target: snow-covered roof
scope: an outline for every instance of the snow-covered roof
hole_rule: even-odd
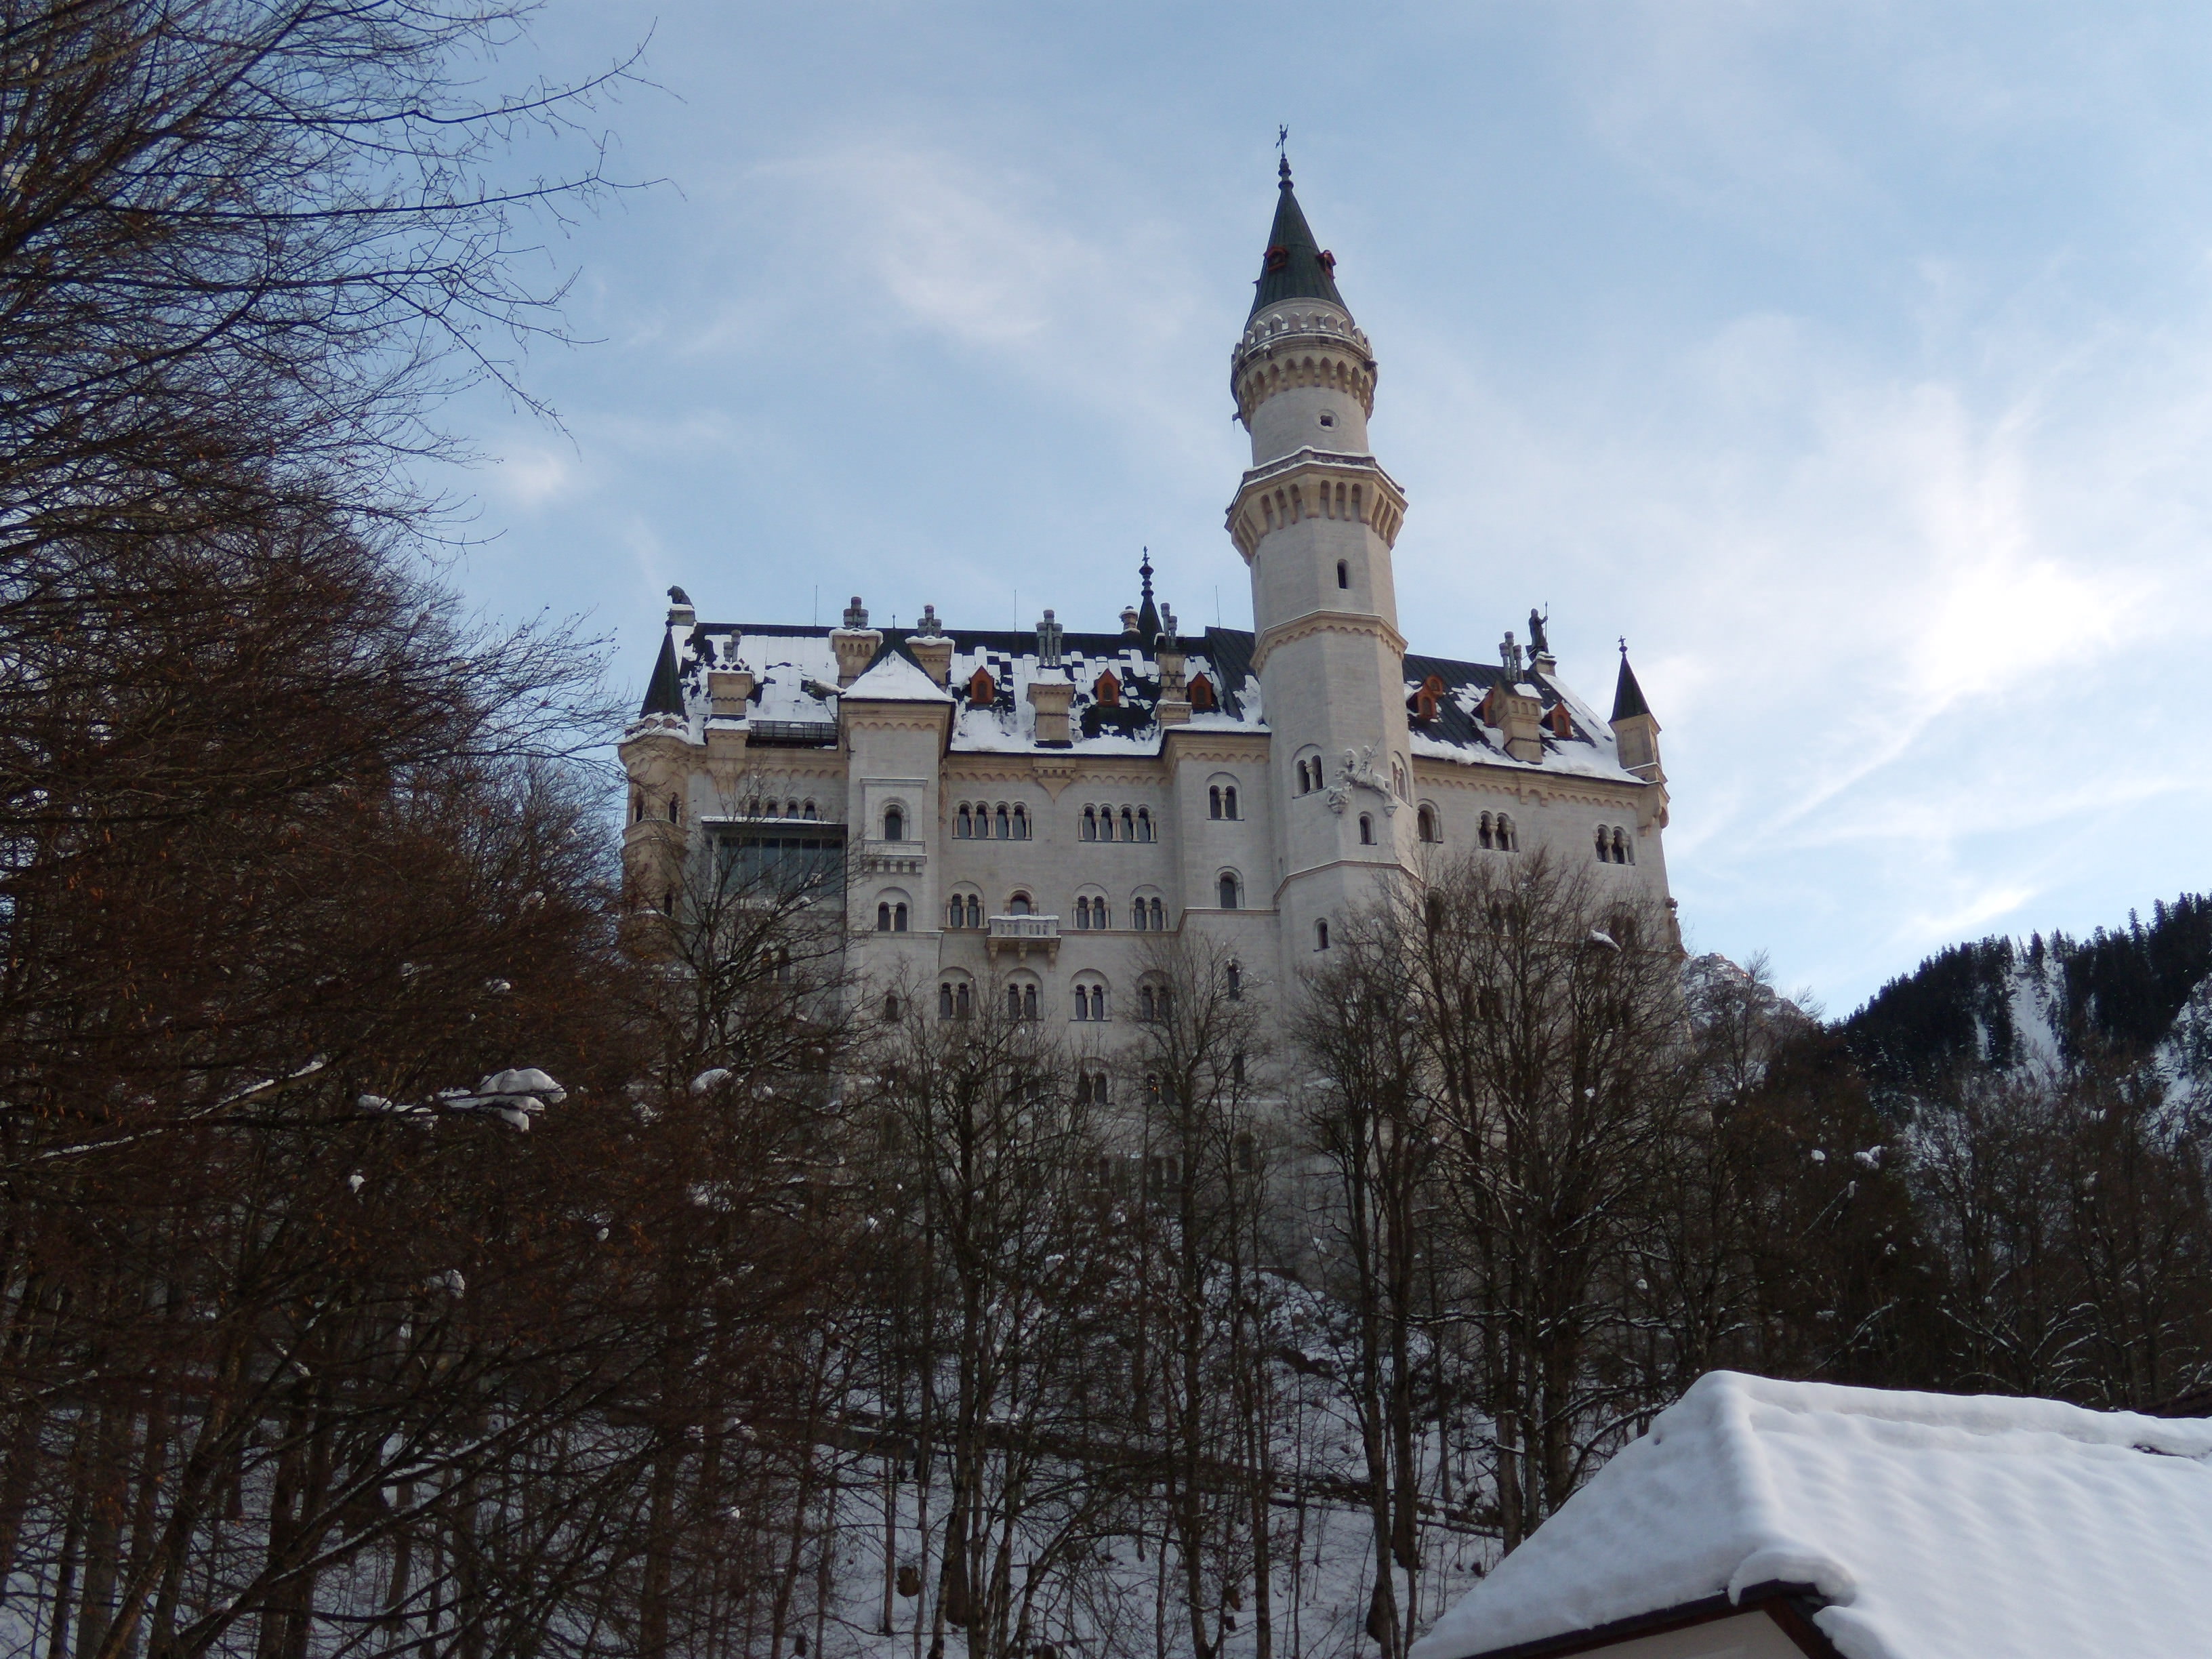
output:
[[[945,630],[953,647],[949,678],[956,713],[950,745],[957,752],[1023,752],[1061,745],[1039,744],[1028,687],[1037,681],[1072,683],[1070,749],[1097,754],[1157,754],[1162,734],[1156,711],[1162,690],[1157,649],[1132,634],[1066,634],[1058,641],[1057,663],[1047,664],[1032,632]],[[836,655],[827,627],[685,623],[671,628],[665,657],[642,717],[687,724],[695,741],[702,738],[709,714],[708,670],[744,668],[756,674],[756,689],[744,714],[713,717],[753,726],[756,741],[834,743],[838,703]],[[1507,755],[1504,732],[1482,719],[1487,693],[1508,677],[1500,666],[1410,654],[1403,660],[1413,754],[1419,758],[1592,777],[1634,786],[1644,781],[1620,766],[1610,726],[1553,674],[1529,670],[1518,689],[1541,702],[1546,716],[1540,758],[1523,762]],[[1212,709],[1194,709],[1188,725],[1195,732],[1267,732],[1250,632],[1213,628],[1180,640],[1187,686],[1203,676],[1214,694]],[[886,629],[877,659],[843,695],[905,701],[945,698],[910,656],[911,630]],[[967,695],[979,668],[991,676],[992,699],[978,705]],[[1431,715],[1422,720],[1420,691],[1432,678],[1443,687]],[[1099,696],[1101,677],[1110,671],[1116,684],[1115,702]],[[1553,729],[1563,708],[1566,736]]]
[[[937,686],[929,675],[908,657],[896,649],[887,649],[842,693],[845,698],[859,701],[906,702],[943,703],[952,701],[947,692]]]
[[[1984,1653],[2014,1659],[2076,1659],[2091,1653],[2158,1659],[2207,1651],[2208,1586],[2212,1586],[2212,1423],[2092,1411],[2047,1400],[1940,1395],[1786,1382],[1719,1370],[1705,1376],[1448,1613],[1413,1650],[1413,1659],[1463,1659],[1775,1583],[1809,1584],[1826,1602],[1813,1621],[1846,1659],[1950,1659]]]

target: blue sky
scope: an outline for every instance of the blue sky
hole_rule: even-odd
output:
[[[617,673],[641,687],[671,581],[717,619],[826,620],[856,591],[885,620],[933,605],[952,625],[1113,625],[1146,544],[1184,623],[1249,624],[1249,585],[1220,518],[1246,458],[1225,378],[1272,209],[1274,129],[1287,123],[1301,199],[1382,364],[1372,442],[1413,502],[1395,555],[1403,626],[1416,650],[1480,657],[1543,603],[1566,678],[1602,699],[1623,634],[1666,733],[1672,878],[1692,947],[1771,959],[1839,1013],[1944,943],[1993,931],[2084,930],[2212,880],[2212,701],[2204,682],[2212,636],[2212,15],[2199,8],[2008,4],[879,4],[583,6],[556,0],[496,77],[588,70],[647,34],[651,80],[609,111],[617,173],[662,182],[552,240],[586,348],[535,352],[523,377],[561,413],[558,429],[480,394],[450,412],[488,461],[438,483],[474,498],[477,546],[450,575],[488,613],[585,612],[617,640]]]

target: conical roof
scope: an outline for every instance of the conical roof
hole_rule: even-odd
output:
[[[1139,636],[1148,647],[1161,631],[1162,623],[1152,591],[1152,568],[1149,565],[1148,548],[1140,567],[1141,599],[1137,624]]]
[[[1633,716],[1650,716],[1651,713],[1623,647],[1614,701],[1610,720],[1614,722]]]
[[[686,712],[679,678],[672,630],[665,632],[660,650],[646,691],[640,717],[656,714],[684,715]]]
[[[1334,258],[1322,252],[1297,202],[1292,186],[1287,157],[1281,161],[1279,200],[1250,314],[1284,300],[1322,299],[1347,310],[1332,276]]]

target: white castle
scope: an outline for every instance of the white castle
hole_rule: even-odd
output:
[[[914,998],[950,1017],[988,996],[1022,1016],[1095,1024],[1143,1016],[1155,934],[1181,931],[1212,939],[1245,970],[1291,986],[1391,872],[1421,876],[1441,855],[1525,859],[1540,848],[1599,867],[1626,898],[1668,903],[1662,843],[1668,801],[1653,719],[1623,652],[1609,720],[1567,687],[1534,611],[1526,654],[1508,632],[1495,664],[1411,654],[1400,627],[1391,557],[1407,497],[1369,448],[1377,363],[1295,200],[1286,160],[1255,302],[1231,357],[1231,385],[1253,454],[1226,512],[1227,532],[1249,568],[1255,629],[1186,635],[1154,599],[1147,561],[1139,599],[1108,633],[1067,633],[1047,610],[1033,633],[945,629],[930,606],[913,629],[878,630],[857,596],[837,628],[702,622],[678,588],[642,708],[619,749],[631,786],[624,862],[634,905],[674,908],[686,861],[712,849],[755,872],[800,871],[843,902],[848,966],[875,998]]]

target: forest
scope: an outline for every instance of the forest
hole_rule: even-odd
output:
[[[1194,939],[1159,935],[1152,1016],[1075,1039],[1036,1020],[855,994],[823,892],[701,855],[667,916],[623,906],[603,646],[575,629],[472,623],[440,579],[441,507],[414,492],[411,464],[459,447],[435,418],[458,386],[514,381],[521,347],[560,334],[558,282],[526,283],[532,235],[606,195],[593,124],[610,80],[490,100],[463,69],[514,37],[517,13],[459,0],[298,7],[248,0],[0,4],[0,1644],[40,1659],[916,1656],[1401,1656],[1460,1587],[1520,1541],[1698,1374],[1716,1367],[1890,1386],[2033,1394],[2160,1413],[2212,1410],[2212,900],[2185,896],[2111,933],[1960,945],[1829,1024],[1778,994],[1759,965],[1681,956],[1666,917],[1625,909],[1541,857],[1440,864],[1350,920],[1325,971],[1273,985]],[[500,158],[523,132],[568,146],[574,169],[504,191]]]

